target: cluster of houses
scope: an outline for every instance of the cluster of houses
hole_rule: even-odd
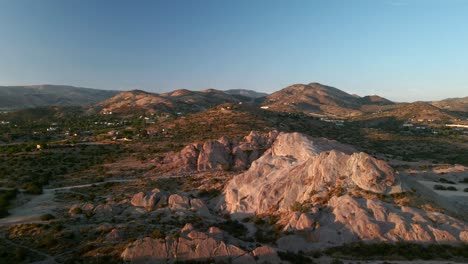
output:
[[[322,117],[321,119],[320,117],[320,120],[326,122],[333,123],[337,126],[341,127],[345,125],[344,122],[344,120],[334,119],[330,119],[326,117]]]

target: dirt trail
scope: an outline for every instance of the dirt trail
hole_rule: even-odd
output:
[[[110,182],[128,182],[135,181],[135,178],[130,180],[111,180],[103,182],[94,183],[70,186],[55,188],[47,189],[43,189],[43,193],[41,195],[33,196],[31,200],[24,204],[20,206],[13,209],[9,210],[10,215],[4,218],[0,219],[0,225],[10,225],[14,224],[27,223],[40,222],[40,216],[49,213],[53,213],[54,211],[60,204],[54,201],[56,191],[65,191],[77,188],[89,187],[93,185],[99,185],[104,184]]]

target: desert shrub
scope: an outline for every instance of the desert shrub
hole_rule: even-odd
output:
[[[440,178],[439,181],[443,183],[452,184],[457,184],[455,182],[442,178]]]
[[[76,207],[72,209],[71,212],[73,214],[82,214],[83,212],[81,208],[80,207]]]
[[[198,195],[200,196],[198,197],[203,197],[212,198],[220,195],[222,193],[218,190],[214,189],[202,189],[204,190],[200,190]]]
[[[279,238],[280,234],[279,230],[273,229],[262,229],[258,228],[255,234],[255,239],[257,242],[264,243],[272,243],[276,241]]]
[[[8,212],[8,208],[10,204],[10,201],[16,197],[17,191],[18,190],[12,190],[8,191],[0,191],[0,218],[7,216],[9,214]]]
[[[152,231],[151,236],[154,239],[164,239],[165,237],[165,236],[164,232],[160,231],[162,230],[156,229]]]
[[[277,253],[281,260],[285,261],[289,261],[291,263],[295,264],[308,263],[312,264],[315,262],[309,258],[303,255],[291,252],[287,251],[289,252],[278,251]]]
[[[227,232],[235,237],[242,239],[243,238],[247,235],[248,231],[246,227],[242,224],[235,220],[232,220],[230,219],[226,221],[218,224],[216,226],[221,229]]]
[[[292,204],[290,209],[295,212],[306,212],[310,210],[310,206],[306,204],[302,203],[300,203],[296,201]]]
[[[45,236],[39,241],[39,245],[44,248],[50,248],[58,244],[58,240],[50,234],[49,234]]]
[[[27,182],[23,187],[24,188],[26,193],[31,194],[36,194],[34,195],[42,194],[42,192],[43,192],[41,187],[35,183],[31,182]]]
[[[334,258],[331,262],[331,264],[344,264],[344,262],[338,259]]]
[[[54,217],[53,215],[48,213],[48,214],[41,215],[40,218],[41,221],[48,221],[54,219],[55,219],[55,215]]]
[[[339,257],[343,256],[348,257],[352,257],[358,259],[373,259],[377,258],[390,259],[405,259],[411,261],[417,259],[429,260],[430,259],[446,259],[463,257],[462,258],[468,258],[468,244],[458,245],[460,246],[437,244],[426,245],[413,243],[401,242],[393,244],[387,243],[379,243],[367,244],[359,241],[358,243],[346,244],[342,246],[328,249],[323,252],[326,254],[335,257]]]

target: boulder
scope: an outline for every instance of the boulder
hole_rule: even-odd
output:
[[[117,243],[122,241],[123,239],[123,232],[120,230],[114,228],[107,234],[105,238],[106,240],[107,241],[111,243]]]
[[[178,194],[173,194],[169,196],[168,201],[168,207],[172,210],[188,210],[190,207],[190,200],[188,197]]]
[[[169,236],[164,239],[153,239],[148,237],[137,240],[127,245],[121,256],[123,260],[133,263],[169,263],[175,260],[180,261],[191,261],[189,260],[202,261],[211,259],[217,262],[248,263],[256,263],[254,257],[248,252],[235,245],[223,241],[218,234],[219,229],[210,228],[211,232],[204,233],[194,230],[192,226],[188,224],[182,228],[179,238],[174,238]],[[264,253],[273,254],[272,250],[260,249],[256,254],[261,255]],[[270,259],[274,256],[268,256]]]
[[[261,134],[256,132],[252,132],[241,141],[236,140],[232,140],[224,136],[217,140],[210,140],[203,143],[196,143],[190,144],[185,147],[178,153],[170,152],[161,160],[156,162],[156,168],[146,175],[160,174],[164,172],[178,173],[195,171],[199,172],[215,170],[244,170],[248,168],[253,161],[259,158],[262,154],[273,142],[278,133],[273,131],[267,134]]]
[[[162,192],[158,189],[153,189],[150,193],[140,192],[134,195],[131,200],[131,204],[134,206],[139,207],[143,207],[150,211],[156,208],[162,207],[166,205],[167,203],[167,195],[163,192]]]

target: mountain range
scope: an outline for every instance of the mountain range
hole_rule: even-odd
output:
[[[87,106],[96,104],[119,93],[119,91],[103,90],[60,85],[32,85],[30,86],[0,86],[0,110],[15,110],[25,108],[30,108],[44,106]]]
[[[0,110],[13,110],[43,106],[86,106],[90,112],[105,112],[125,115],[148,114],[176,116],[183,114],[200,112],[225,103],[243,103],[278,112],[299,112],[308,115],[323,117],[340,118],[367,117],[367,115],[390,116],[397,116],[397,119],[406,119],[410,118],[440,120],[458,119],[460,112],[468,112],[468,97],[447,99],[442,101],[407,103],[396,103],[377,95],[363,96],[352,95],[336,88],[318,83],[310,83],[308,84],[294,84],[271,94],[260,93],[255,91],[240,89],[236,89],[224,91],[212,89],[197,91],[181,89],[159,94],[140,90],[122,91],[102,90],[69,86],[47,85],[23,86],[6,86],[0,87]]]

